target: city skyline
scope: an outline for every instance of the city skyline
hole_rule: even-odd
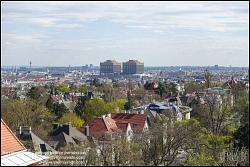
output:
[[[33,66],[81,66],[87,64],[99,65],[99,63],[109,59],[123,62],[131,59],[135,59],[144,62],[145,66],[212,66],[216,64],[220,66],[228,66],[249,67],[249,2],[1,2],[1,66],[6,65],[28,65],[31,60]]]

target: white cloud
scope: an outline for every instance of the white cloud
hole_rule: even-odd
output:
[[[243,27],[246,29],[249,24],[249,14],[243,11],[248,11],[247,2],[239,5],[236,3],[231,3],[223,2],[225,3],[207,2],[38,2],[4,2],[6,3],[7,12],[3,12],[5,19],[18,17],[19,14],[23,15],[29,12],[32,14],[19,18],[24,22],[31,22],[36,23],[43,27],[49,27],[62,24],[63,21],[68,21],[73,19],[82,23],[83,24],[89,21],[100,19],[105,19],[131,27],[144,28],[141,24],[149,26],[155,30],[154,26],[164,26],[164,29],[174,27],[172,26],[181,27],[188,27],[214,31],[227,31],[236,30]],[[237,24],[228,26],[227,24],[235,21],[236,19],[238,24],[242,24],[242,27],[235,25]],[[68,26],[74,28],[78,28],[81,26]],[[10,7],[11,12],[7,10]]]
[[[27,20],[29,22],[33,24],[35,24],[39,25],[43,27],[50,27],[55,25],[56,23],[55,22],[59,19],[47,18],[31,18]]]
[[[107,59],[116,59],[119,61],[124,61],[130,58],[135,58],[145,61],[145,64],[152,65],[172,65],[199,64],[204,65],[218,61],[218,64],[227,64],[230,62],[225,57],[229,52],[231,57],[239,56],[239,63],[246,65],[246,57],[250,53],[248,52],[249,36],[237,36],[237,32],[249,33],[249,11],[248,2],[235,3],[225,2],[132,2],[4,2],[2,6],[2,13],[1,20],[4,31],[1,38],[3,51],[3,60],[8,63],[14,60],[18,62],[28,62],[29,59],[37,59],[37,63],[55,65],[65,65],[69,62],[80,65],[89,62],[96,64],[100,61]],[[123,27],[125,32],[134,32],[135,36],[119,39],[112,35],[113,29],[106,31],[111,34],[109,39],[99,36],[95,34],[101,27],[97,30],[86,30],[87,24],[97,20],[107,23],[111,22]],[[227,36],[225,32],[236,32],[234,36]],[[8,26],[17,26],[9,32]],[[93,33],[93,39],[89,39],[88,33]],[[64,29],[69,29],[68,34],[64,33]],[[32,32],[28,31],[33,27]],[[19,59],[16,55],[20,55]]]
[[[9,33],[2,33],[1,36],[1,42],[6,42],[10,44],[13,43],[11,44],[20,43],[25,43],[27,42],[32,43],[41,42],[45,39],[49,37],[48,36],[41,34],[35,33],[25,34]]]

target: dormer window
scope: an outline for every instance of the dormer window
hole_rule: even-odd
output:
[[[112,124],[112,123],[108,121],[106,122],[110,127]]]

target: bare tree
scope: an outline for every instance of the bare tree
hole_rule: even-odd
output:
[[[213,94],[214,95],[206,96],[205,99],[206,103],[205,104],[202,108],[203,109],[199,112],[199,116],[202,125],[212,132],[217,134],[221,134],[224,127],[229,123],[230,117],[231,115],[232,117],[232,108],[229,101],[229,100],[230,99],[223,95],[222,96]]]
[[[159,121],[154,123],[151,130],[147,133],[141,135],[137,137],[140,139],[136,139],[140,144],[142,152],[142,156],[144,161],[144,165],[171,165],[175,161],[180,149],[188,150],[193,149],[197,147],[199,142],[199,135],[202,129],[199,124],[196,120],[188,120],[180,122],[171,123],[171,121]]]

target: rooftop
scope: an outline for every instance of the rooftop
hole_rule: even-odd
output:
[[[18,139],[14,134],[9,128],[3,120],[1,118],[1,166],[24,166],[38,164],[43,160],[47,158],[47,157],[39,155],[37,155],[31,152],[28,152],[26,148],[24,146]]]
[[[107,60],[103,62],[100,63],[109,64],[120,64],[120,63],[114,60]]]
[[[124,63],[135,63],[142,64],[144,63],[137,61],[139,60],[130,60]]]
[[[9,128],[3,120],[1,118],[1,156],[7,154],[15,152],[22,150],[26,150],[26,148],[24,146],[18,139],[14,134]]]

